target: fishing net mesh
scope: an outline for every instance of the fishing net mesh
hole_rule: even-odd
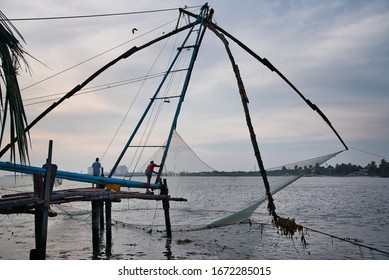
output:
[[[198,157],[176,131],[173,136],[164,171],[167,180],[170,196],[186,198],[188,202],[170,202],[170,212],[172,224],[178,228],[193,228],[216,227],[243,222],[251,217],[258,207],[267,201],[264,184],[259,172],[248,173],[249,176],[219,176],[215,170]],[[271,193],[275,194],[301,177],[313,173],[314,169],[339,153],[339,152],[288,164],[267,170],[268,180],[270,185]],[[163,211],[161,205],[151,206],[147,207],[152,226],[164,225]],[[163,147],[152,158],[158,163],[163,153]],[[144,170],[146,164],[139,169]]]
[[[211,172],[216,170],[210,166],[203,161],[189,146],[182,138],[177,131],[174,131],[164,169],[164,173],[168,175],[184,175],[188,173],[203,172]],[[151,158],[156,162],[160,163],[164,152],[164,148],[160,148]],[[147,161],[139,170],[140,171],[145,170],[148,163]]]

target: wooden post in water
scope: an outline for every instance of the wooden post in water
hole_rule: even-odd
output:
[[[99,213],[100,219],[100,228],[101,234],[105,227],[104,224],[105,223],[104,218],[104,202],[103,200],[99,200],[100,203],[99,207],[100,215]]]
[[[171,226],[169,209],[170,207],[168,195],[168,191],[166,179],[163,179],[163,183],[161,187],[161,195],[166,195],[166,198],[162,200],[163,208],[164,209],[165,221],[167,235],[168,239],[172,237]]]
[[[92,200],[91,205],[92,203],[92,237],[93,253],[93,257],[97,257],[100,252],[100,231],[99,227],[100,219],[100,201],[98,200]]]
[[[42,212],[42,208],[40,205],[36,205],[35,208],[34,218],[35,224],[35,248],[30,251],[30,260],[38,260],[38,248],[40,247],[41,241],[40,236],[41,238],[42,224],[42,218],[41,220]],[[33,174],[34,194],[34,196],[39,198],[40,200],[43,199],[44,185],[43,180],[43,176],[40,174]]]
[[[108,200],[106,200],[105,205],[105,211],[106,229],[106,256],[109,257],[111,256],[112,238],[112,227],[111,212],[112,202]]]
[[[34,174],[34,194],[40,198],[44,202],[35,206],[35,240],[36,248],[30,251],[30,259],[41,260],[46,260],[47,231],[50,202],[50,195],[53,187],[55,176],[57,170],[57,166],[51,164],[52,152],[52,146],[53,142],[51,139],[49,142],[49,147],[48,156],[46,164],[46,172],[44,181],[42,175]]]
[[[100,228],[101,234],[104,229],[104,201],[102,200],[100,200]],[[98,184],[97,183],[96,187],[102,189],[106,188],[105,187],[104,185]],[[104,170],[105,169],[101,168],[101,176],[104,177]]]

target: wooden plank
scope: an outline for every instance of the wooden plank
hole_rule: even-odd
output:
[[[136,192],[113,192],[101,190],[97,190],[94,188],[82,188],[78,189],[73,189],[57,191],[51,193],[50,204],[57,204],[68,203],[78,201],[108,200],[112,202],[119,202],[123,199],[161,200],[167,199],[170,201],[187,201],[187,199],[181,198],[176,198],[165,195],[152,195]],[[9,195],[5,198],[0,198],[0,214],[18,213],[19,210],[22,213],[34,208],[42,203],[40,200],[32,194],[19,196],[19,194],[15,194],[14,196]]]
[[[1,199],[0,197],[0,201],[17,200],[17,199],[30,198],[34,197],[33,193],[28,194],[30,195],[26,194],[22,194],[8,195],[5,197],[4,195]]]

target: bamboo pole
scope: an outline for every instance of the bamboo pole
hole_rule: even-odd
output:
[[[216,30],[213,26],[209,26],[209,29],[213,31],[223,42],[228,55],[231,62],[232,67],[236,77],[240,95],[245,114],[246,119],[246,123],[248,127],[253,148],[254,152],[260,171],[265,187],[268,200],[268,209],[273,218],[277,222],[278,217],[275,211],[275,207],[274,202],[270,189],[270,184],[269,184],[266,172],[261,156],[259,148],[254,129],[252,124],[248,106],[249,101],[245,90],[243,82],[241,78],[239,69],[230,50],[228,42],[223,35]]]
[[[265,58],[262,58],[235,37],[219,26],[209,20],[205,20],[204,24],[214,31],[219,31],[232,40],[239,46],[273,72],[274,72],[292,88],[306,103],[312,110],[316,111],[332,130],[345,148],[348,151],[348,147],[335,129],[329,120],[319,108],[308,99],[294,86],[292,82],[287,79],[282,73]],[[192,17],[196,17],[196,15],[184,9],[180,9],[180,12],[184,13]]]
[[[208,6],[204,5],[202,8],[201,13],[197,16],[196,21],[201,23],[199,28],[197,32],[197,35],[192,54],[188,69],[183,86],[181,90],[181,94],[179,100],[171,126],[165,148],[162,157],[159,170],[156,178],[156,182],[159,182],[162,174],[167,156],[170,148],[170,144],[173,136],[173,133],[176,129],[178,118],[180,114],[182,106],[189,84],[194,66],[204,35],[206,31],[206,27],[203,24],[207,16],[212,16],[213,12],[208,14]],[[187,41],[183,41],[182,47],[184,47]],[[183,49],[179,49],[180,52]]]

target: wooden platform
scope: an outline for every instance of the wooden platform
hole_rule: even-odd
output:
[[[156,191],[160,194],[147,194],[145,188],[142,192],[126,191],[113,191],[100,188],[76,188],[59,190],[53,189],[57,166],[49,164],[47,168],[48,171],[44,178],[42,174],[33,174],[33,192],[4,195],[0,198],[0,214],[16,214],[23,213],[34,214],[35,234],[35,248],[30,250],[30,259],[38,260],[42,260],[46,259],[46,254],[48,223],[48,217],[57,215],[51,209],[50,205],[56,204],[69,203],[79,201],[91,201],[93,258],[98,258],[101,248],[101,238],[105,232],[106,237],[106,255],[111,256],[112,238],[112,224],[111,213],[112,202],[119,202],[124,199],[160,200],[164,211],[166,230],[166,237],[171,239],[172,235],[169,210],[170,206],[169,201],[188,201],[183,198],[176,198],[170,197],[165,178]],[[49,157],[51,160],[51,152],[49,152]]]
[[[49,204],[57,204],[68,203],[78,201],[85,201],[104,200],[114,202],[119,202],[123,199],[161,200],[167,199],[171,201],[188,201],[183,198],[175,198],[168,195],[152,194],[130,191],[121,191],[117,192],[107,191],[103,189],[90,187],[92,188],[81,188],[58,190],[53,191],[50,196]],[[0,198],[0,214],[25,213],[32,213],[35,206],[44,202],[44,201],[35,196],[33,192],[28,193],[23,193],[4,195]]]

